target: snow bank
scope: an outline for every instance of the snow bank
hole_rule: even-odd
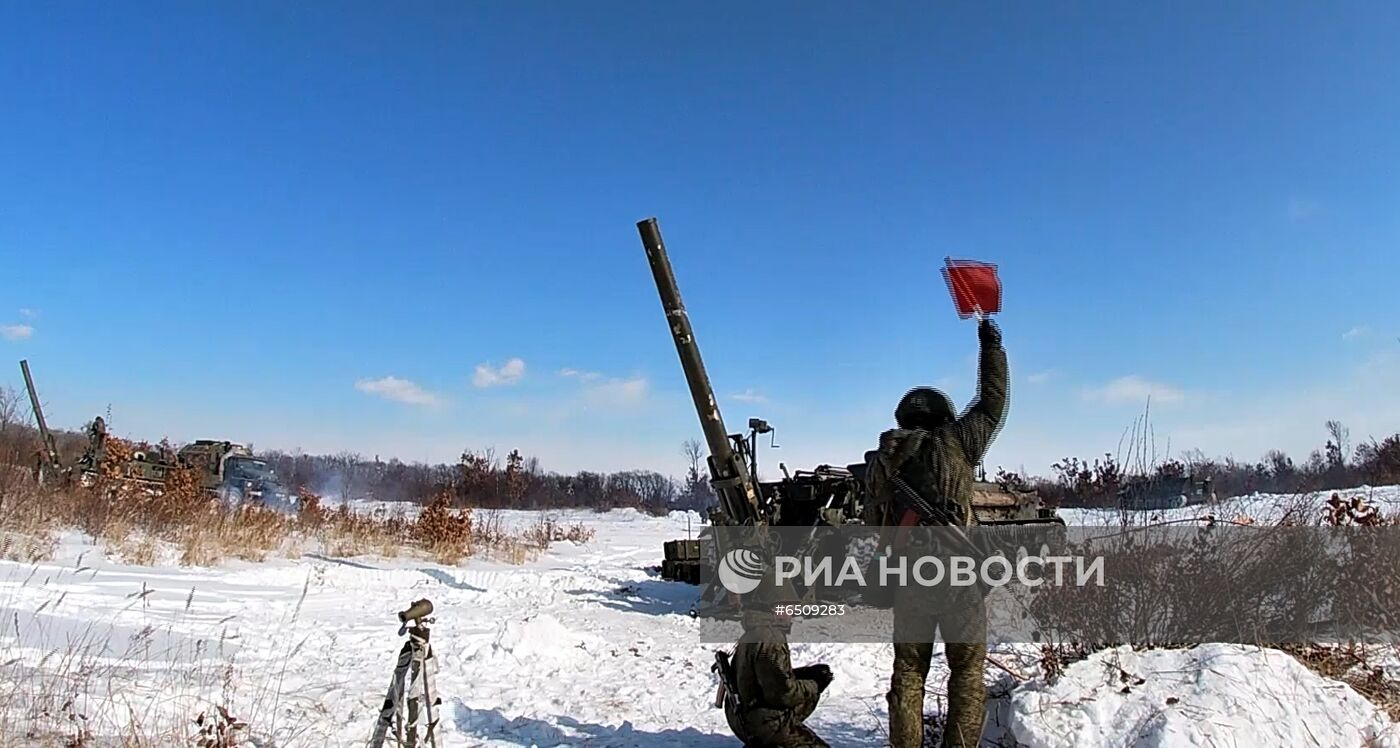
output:
[[[478,650],[477,656],[495,663],[519,664],[528,661],[561,664],[590,659],[607,645],[597,637],[574,631],[550,614],[540,614],[520,620],[508,621],[488,647]]]
[[[1136,652],[1127,646],[1103,651],[1068,667],[1054,686],[1039,681],[1024,685],[1013,693],[1009,727],[1018,744],[1031,748],[1116,748],[1120,746],[1197,746],[1222,745],[1291,746],[1371,746],[1400,748],[1400,729],[1379,709],[1347,685],[1318,676],[1285,652],[1240,645],[1208,644],[1185,650],[1155,650]]]

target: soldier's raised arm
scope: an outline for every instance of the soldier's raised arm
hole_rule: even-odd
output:
[[[980,345],[978,396],[957,423],[957,432],[965,453],[970,463],[980,462],[996,435],[1006,414],[1009,397],[1009,374],[1006,354],[1001,343],[1001,332],[990,319],[983,319],[978,325],[978,334]]]
[[[762,643],[755,659],[755,674],[768,706],[795,709],[815,702],[818,697],[818,689],[815,681],[798,679],[792,672],[789,649],[785,646],[772,643]]]

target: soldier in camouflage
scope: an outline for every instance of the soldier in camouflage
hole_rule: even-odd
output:
[[[823,748],[828,745],[803,723],[816,709],[820,696],[833,680],[830,668],[821,664],[792,669],[787,635],[791,625],[791,617],[775,614],[773,605],[783,600],[776,596],[750,595],[742,614],[744,632],[733,653],[732,662],[738,705],[725,703],[726,718],[731,728],[744,745],[753,748]]]
[[[974,472],[1000,428],[1008,403],[1008,365],[999,330],[988,318],[979,322],[980,360],[978,397],[962,416],[956,417],[951,400],[939,390],[917,387],[904,396],[895,412],[898,429],[885,432],[867,473],[872,497],[891,496],[890,476],[897,476],[928,504],[947,508],[939,517],[918,516],[896,499],[884,501],[877,522],[886,525],[976,524],[971,506]],[[895,653],[889,700],[891,745],[895,748],[921,748],[923,739],[923,705],[936,631],[942,633],[949,670],[947,718],[942,743],[947,748],[978,745],[985,715],[984,661],[986,656],[984,599],[975,587],[934,591],[908,587],[895,590]]]

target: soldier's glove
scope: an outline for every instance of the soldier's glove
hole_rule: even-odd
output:
[[[996,324],[989,318],[984,318],[979,322],[978,331],[979,340],[982,345],[991,347],[1000,346],[1002,340],[1000,331]]]
[[[817,664],[796,669],[793,674],[800,679],[812,680],[816,682],[819,692],[824,692],[835,677],[828,665],[822,664]]]

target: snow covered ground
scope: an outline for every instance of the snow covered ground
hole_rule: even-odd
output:
[[[190,735],[188,718],[217,704],[256,727],[266,746],[360,746],[369,735],[401,642],[394,613],[418,598],[429,597],[437,608],[433,639],[439,663],[437,686],[443,701],[441,746],[737,746],[713,700],[712,647],[701,644],[688,612],[698,589],[659,580],[649,568],[659,564],[662,542],[700,529],[694,516],[650,517],[629,511],[553,513],[564,523],[583,522],[598,532],[587,544],[561,544],[521,567],[475,559],[454,568],[405,559],[303,557],[257,563],[229,562],[215,568],[125,566],[108,560],[79,534],[65,535],[55,559],[35,564],[0,562],[0,677],[23,677],[18,696],[0,700],[0,716],[37,701],[51,701],[48,723],[59,728],[82,721],[97,735],[117,734],[135,722],[148,732]],[[1028,679],[1013,691],[1011,675],[989,667],[989,684],[1003,697],[992,704],[988,740],[1002,746],[1237,745],[1400,746],[1400,736],[1385,715],[1345,685],[1319,678],[1284,655],[1244,647],[1208,645],[1187,651],[1106,652],[1072,665],[1053,687],[1040,680],[1028,652],[1007,648],[993,656]],[[810,724],[835,746],[881,745],[887,716],[884,698],[893,649],[887,645],[796,644],[795,662],[826,661],[837,677]],[[502,519],[525,527],[537,518],[532,512],[509,512]],[[946,673],[938,657],[930,681],[936,691]],[[61,705],[76,695],[72,711]]]
[[[1367,486],[1351,489],[1321,491],[1302,494],[1279,494],[1257,493],[1225,499],[1213,504],[1204,504],[1174,509],[1143,511],[1124,511],[1113,509],[1063,509],[1059,512],[1068,525],[1089,527],[1121,524],[1126,518],[1134,523],[1183,520],[1211,515],[1220,520],[1229,520],[1247,517],[1258,523],[1269,524],[1277,521],[1287,513],[1317,519],[1323,516],[1329,498],[1335,493],[1348,500],[1358,496],[1379,508],[1382,513],[1390,515],[1400,512],[1400,485],[1374,487]]]
[[[1368,746],[1392,748],[1400,745],[1400,729],[1366,699],[1344,684],[1317,677],[1291,656],[1281,652],[1227,644],[1205,644],[1186,650],[1158,650],[1135,652],[1126,647],[1100,652],[1070,666],[1053,687],[1037,681],[1012,695],[1010,729],[1020,743],[1037,748],[1116,748],[1120,746]]]

